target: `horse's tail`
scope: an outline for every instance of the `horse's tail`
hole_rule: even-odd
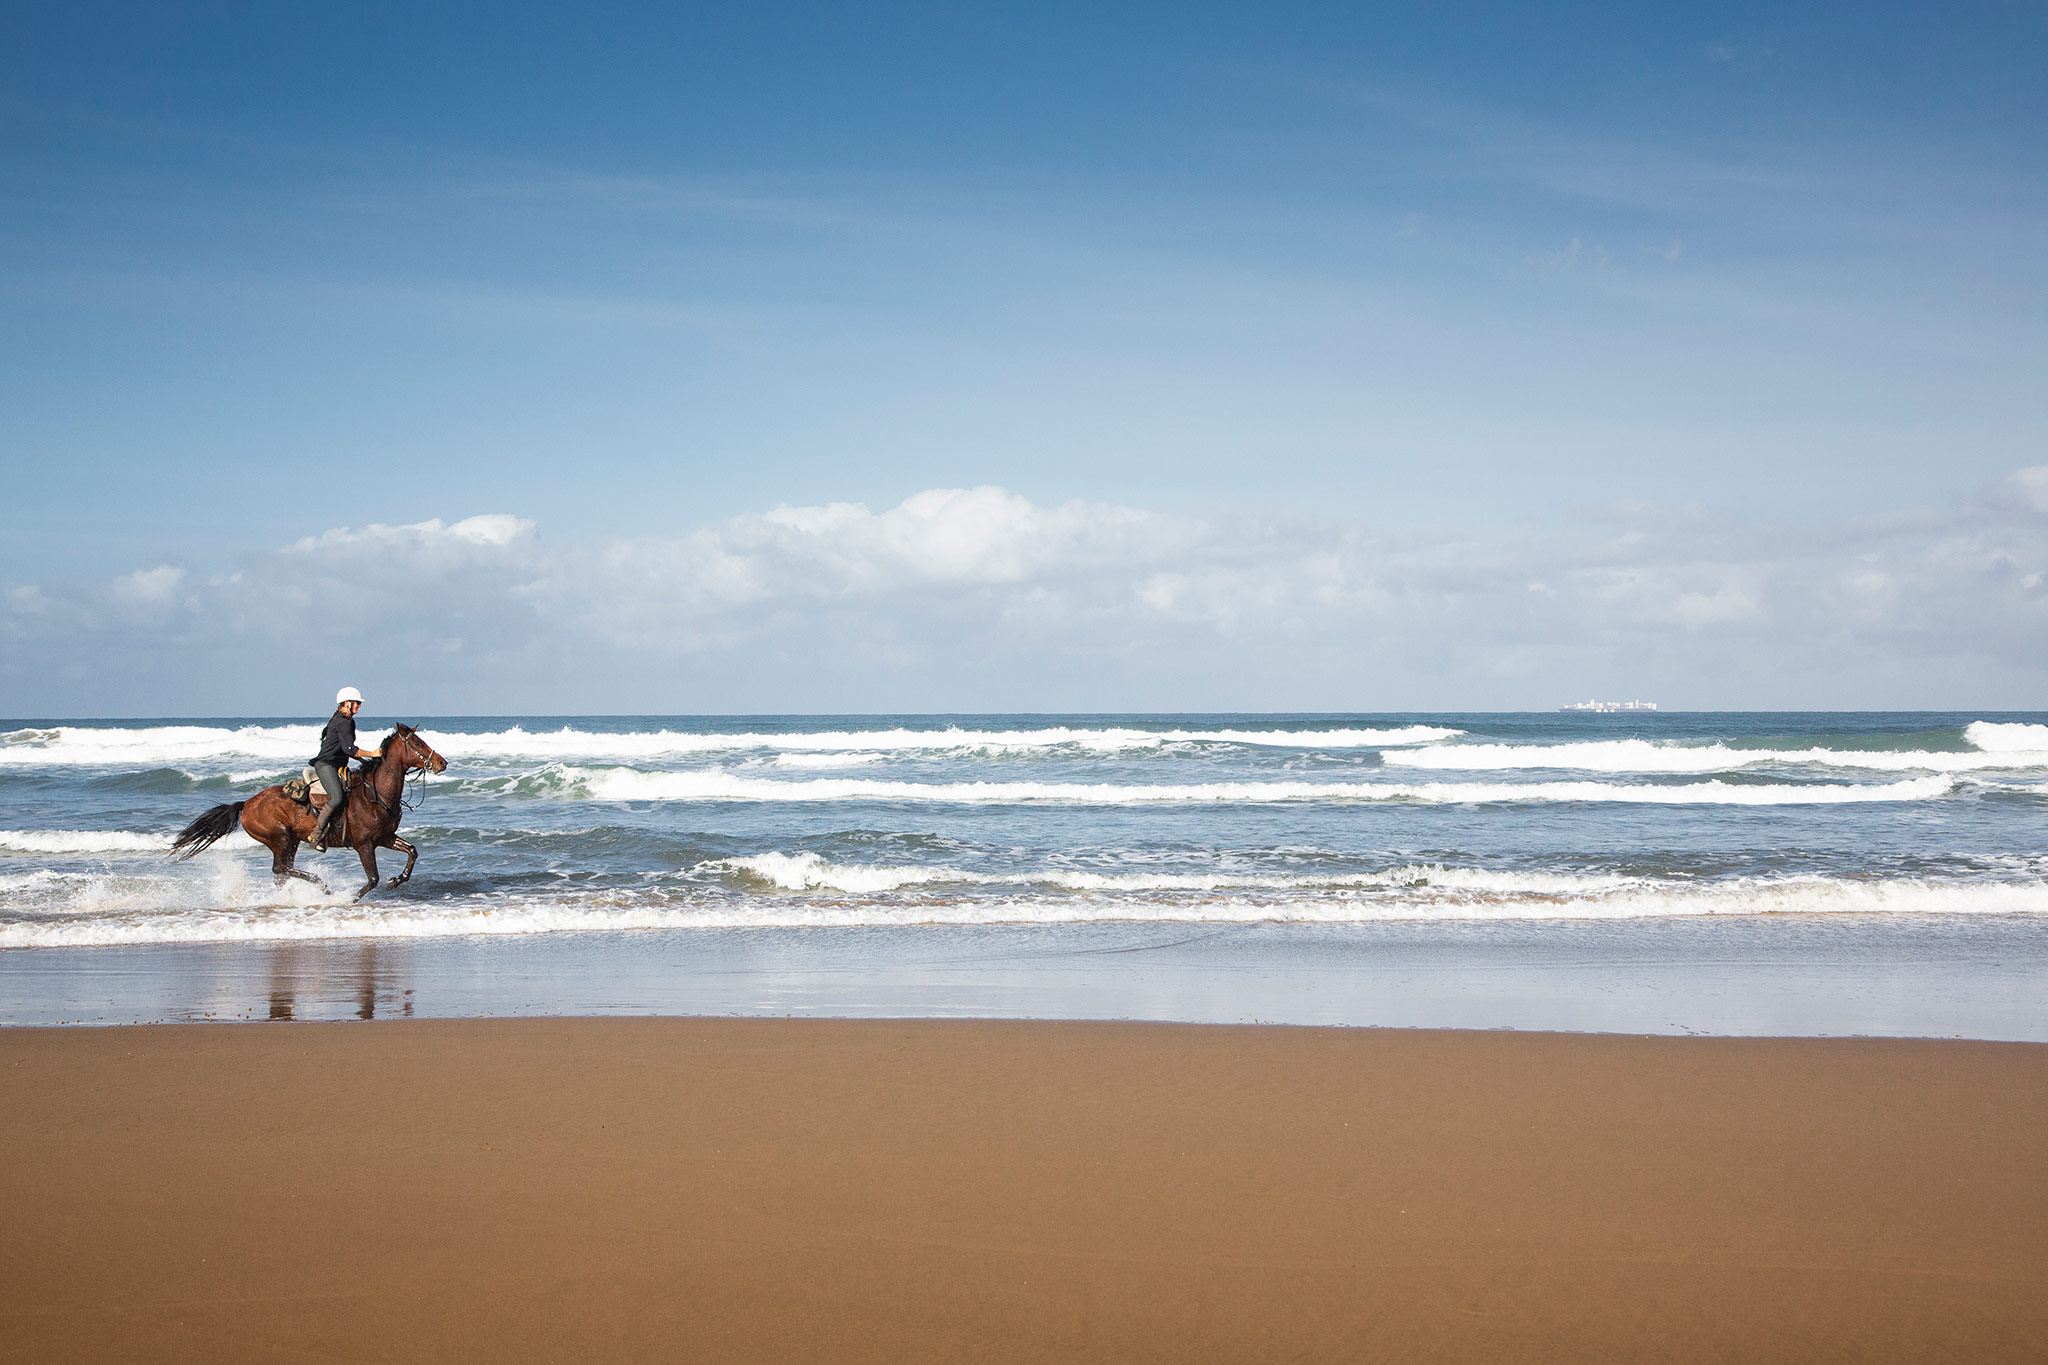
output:
[[[215,806],[192,822],[176,837],[169,854],[178,860],[187,859],[204,850],[237,826],[245,802],[238,802]]]

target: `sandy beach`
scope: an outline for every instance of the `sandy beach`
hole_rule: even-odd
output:
[[[2048,1349],[2048,1047],[1977,1042],[1711,1039],[1070,1023],[737,1021],[651,1019],[14,1030],[0,1034],[0,1196],[7,1211],[0,1352],[10,1359],[731,1360],[1557,1359],[2038,1360]]]

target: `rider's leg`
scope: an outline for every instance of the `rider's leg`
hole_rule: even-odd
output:
[[[313,767],[320,784],[330,798],[321,811],[310,841],[315,851],[324,852],[327,848],[325,837],[329,823],[341,811],[345,791],[336,765],[316,762]]]

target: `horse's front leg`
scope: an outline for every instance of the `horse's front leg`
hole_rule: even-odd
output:
[[[353,899],[359,901],[377,887],[379,876],[373,844],[366,843],[357,846],[357,851],[368,880]]]
[[[412,874],[418,855],[416,847],[394,834],[385,839],[380,846],[405,853],[407,860],[402,872],[388,882],[386,889],[395,889],[406,883]]]

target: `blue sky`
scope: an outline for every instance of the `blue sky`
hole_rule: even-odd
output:
[[[0,13],[0,714],[296,712],[307,704],[276,677],[238,678],[297,639],[316,661],[389,675],[394,704],[441,711],[1540,706],[1602,690],[1697,706],[2037,706],[2044,677],[2048,390],[2047,18],[2038,6],[785,6],[780,8],[22,4]],[[382,662],[351,633],[400,628],[408,662]]]

